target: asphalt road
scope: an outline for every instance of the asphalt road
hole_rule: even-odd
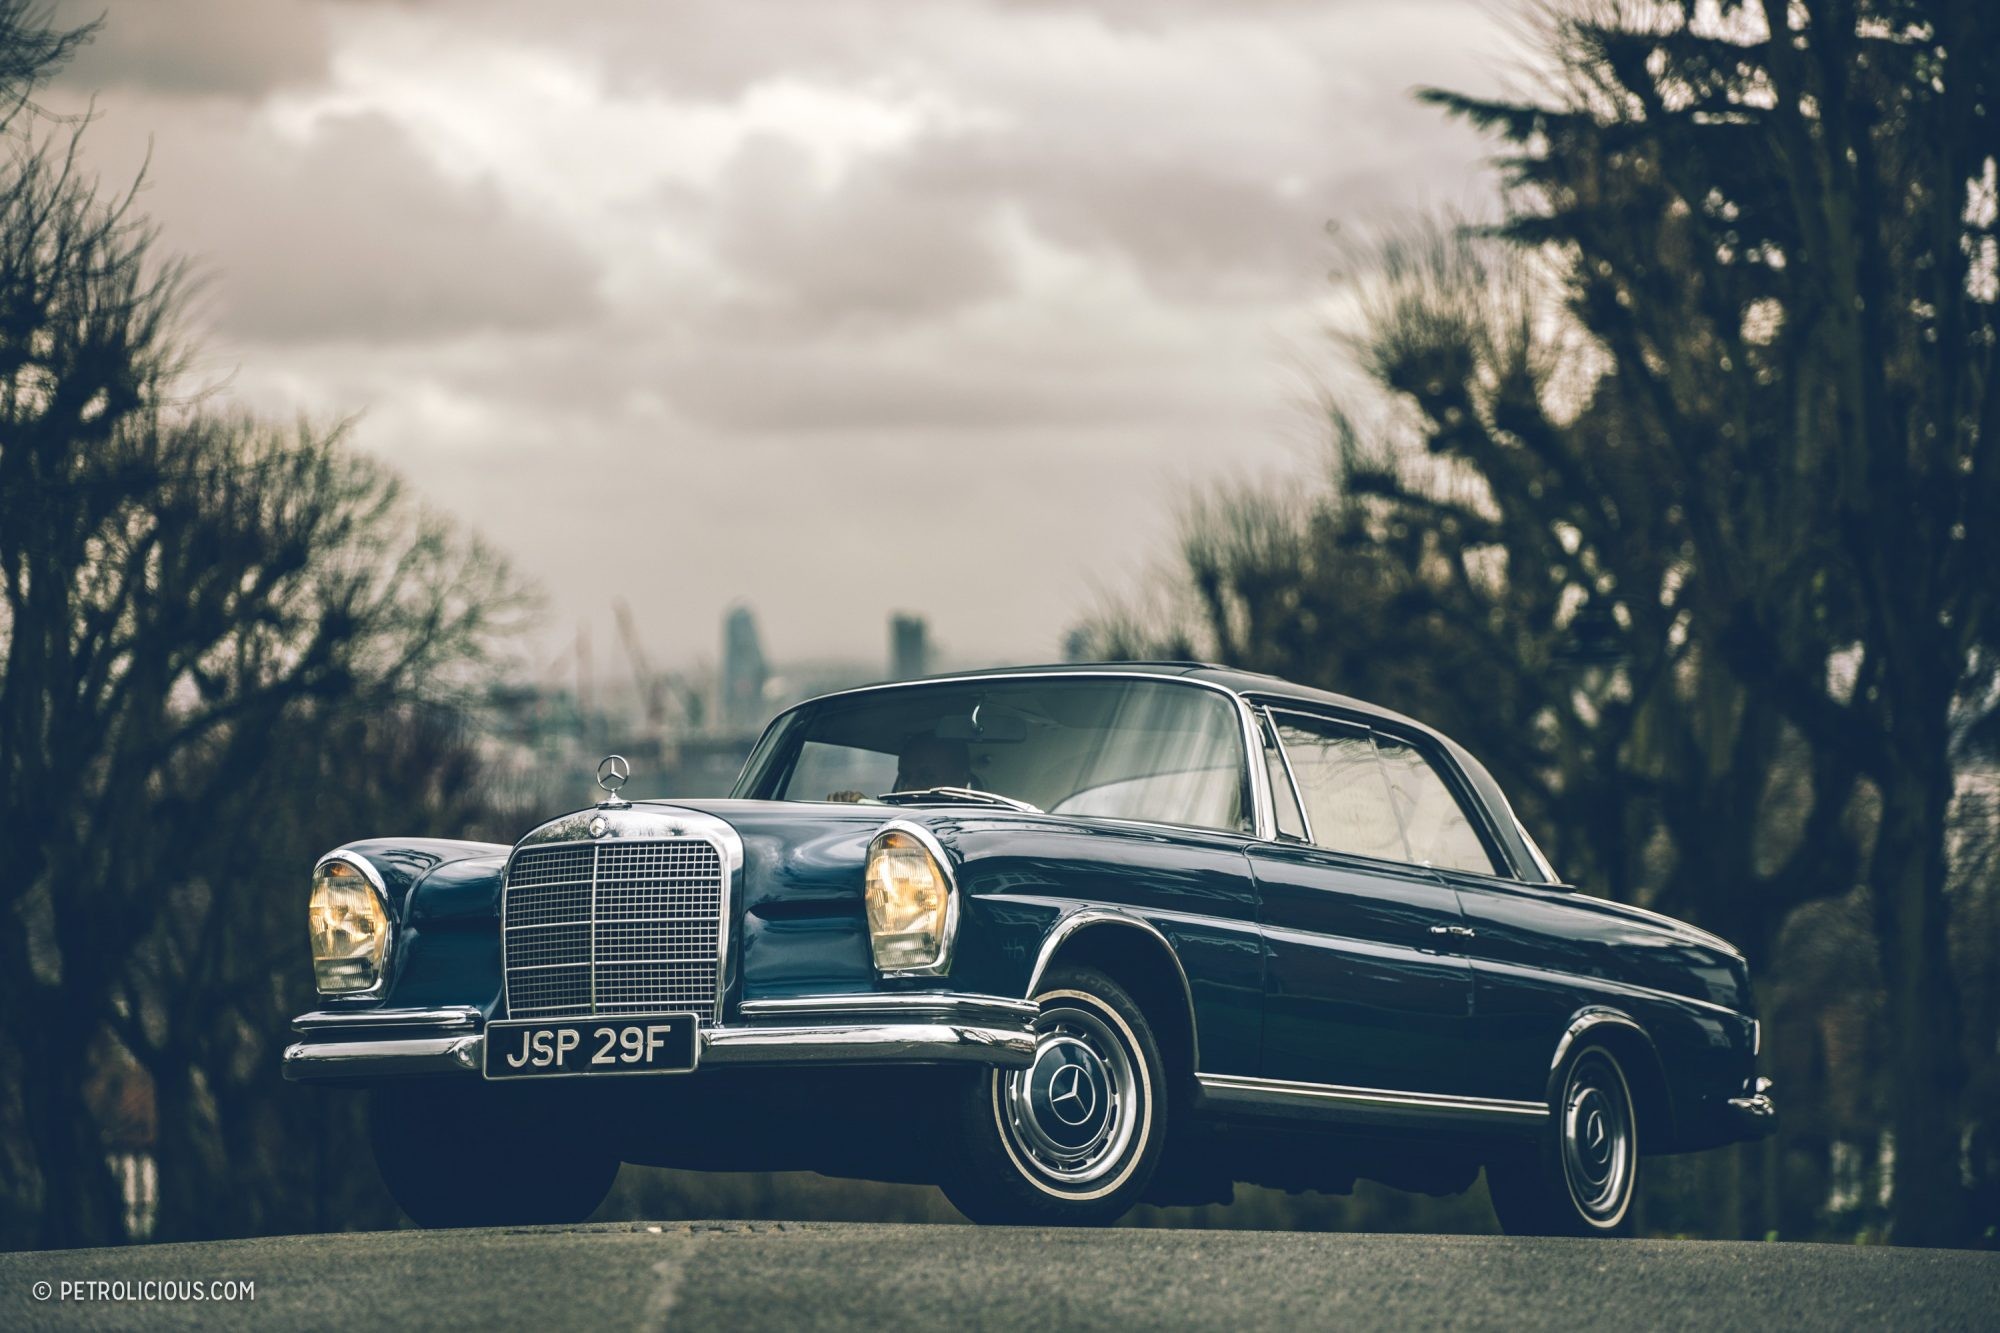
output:
[[[0,1256],[0,1329],[301,1327],[306,1328],[765,1329],[1133,1329],[1391,1328],[1984,1329],[2000,1328],[2000,1255],[1804,1245],[1148,1230],[1074,1231],[895,1225],[715,1222],[339,1235]],[[129,1294],[149,1278],[178,1284],[251,1281],[254,1300],[138,1301]],[[38,1298],[37,1283],[126,1283],[127,1299]]]

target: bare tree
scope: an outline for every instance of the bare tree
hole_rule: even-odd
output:
[[[118,1209],[82,1094],[100,1034],[131,1019],[133,960],[194,883],[220,886],[232,912],[251,888],[230,878],[231,846],[193,835],[243,784],[269,775],[268,759],[300,717],[335,705],[376,709],[448,688],[481,653],[512,599],[498,562],[410,504],[393,475],[344,447],[340,431],[273,427],[183,396],[180,266],[157,255],[152,232],[123,199],[106,201],[77,167],[77,130],[51,138],[15,125],[0,186],[0,914],[0,1001],[22,1074],[20,1114],[37,1173],[22,1186],[44,1245],[101,1242],[119,1235]]]
[[[2000,13],[1961,0],[1766,0],[1758,4],[1652,3],[1558,9],[1548,32],[1567,85],[1554,96],[1514,103],[1436,96],[1513,144],[1511,238],[1563,255],[1572,309],[1612,357],[1634,428],[1655,442],[1663,467],[1656,501],[1685,522],[1698,632],[1739,680],[1775,704],[1824,763],[1856,767],[1881,793],[1880,820],[1866,870],[1895,1040],[1896,1238],[1917,1244],[1961,1237],[1957,1126],[1964,1083],[1958,1006],[1947,966],[1946,827],[1954,789],[1951,717],[2000,628],[2000,394],[1995,394],[1996,300],[1995,160],[2000,154]]]

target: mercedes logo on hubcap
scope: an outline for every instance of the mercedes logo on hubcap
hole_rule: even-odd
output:
[[[1052,1075],[1048,1088],[1050,1109],[1066,1125],[1079,1125],[1089,1118],[1095,1107],[1096,1089],[1085,1070],[1078,1064],[1065,1064]]]

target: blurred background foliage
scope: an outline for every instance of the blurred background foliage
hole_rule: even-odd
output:
[[[1992,1243],[2000,1214],[2000,767],[1999,399],[1995,379],[1998,16],[1967,0],[1554,4],[1531,11],[1548,67],[1513,104],[1426,95],[1495,135],[1508,205],[1497,226],[1429,222],[1356,261],[1364,312],[1339,351],[1370,383],[1329,397],[1326,474],[1306,492],[1243,485],[1193,497],[1153,585],[1078,627],[1084,657],[1203,656],[1362,696],[1424,717],[1480,753],[1581,889],[1688,917],[1750,953],[1785,1124],[1771,1142],[1651,1164],[1640,1224],[1654,1234]],[[301,866],[360,831],[511,839],[540,813],[488,770],[464,706],[493,675],[529,599],[493,553],[434,517],[330,424],[261,422],[188,385],[184,276],[131,203],[80,174],[73,148],[84,127],[42,115],[32,89],[77,43],[26,0],[0,0],[0,853],[0,1246],[67,1245],[395,1225],[362,1138],[358,1097],[286,1088],[276,1066],[290,1016],[313,1005],[303,946]],[[709,1176],[628,1168],[602,1216],[950,1219],[935,1191],[788,1176]],[[1243,1189],[1229,1207],[1137,1211],[1131,1224],[1491,1231],[1484,1191],[1436,1201],[1366,1185],[1338,1199]]]

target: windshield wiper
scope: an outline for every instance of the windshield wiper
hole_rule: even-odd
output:
[[[881,794],[877,799],[888,804],[915,804],[933,802],[961,802],[996,805],[1031,813],[1044,813],[1041,809],[1033,804],[997,793],[956,786],[941,786],[917,790],[899,791]]]

